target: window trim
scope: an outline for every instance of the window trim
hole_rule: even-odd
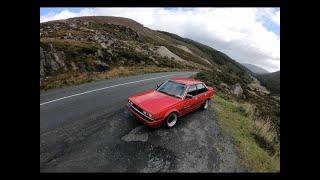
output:
[[[196,95],[201,94],[208,91],[207,87],[204,85],[205,84],[201,82],[201,83],[196,84],[197,89],[197,92],[197,93],[199,94]],[[203,84],[201,85],[205,88],[202,88],[207,90],[205,91],[200,93],[198,93],[198,92],[200,89],[198,89],[197,85],[200,85],[198,84]]]
[[[205,92],[209,92],[208,91],[208,89],[206,85],[202,82],[199,83],[191,84],[189,84],[187,88],[184,97],[183,95],[184,98],[182,99],[186,99],[186,95],[187,95],[190,88],[190,86],[191,86],[195,85],[197,93],[197,94],[193,96],[195,96],[199,95],[198,92],[199,89],[197,87],[198,84],[202,84],[205,90],[206,88],[206,91]],[[199,94],[201,94],[204,93],[203,91],[202,93]]]
[[[187,92],[188,95],[189,91],[189,90],[191,86],[195,86],[196,91],[195,89],[196,92],[196,95],[192,95],[195,96],[196,96],[198,91],[197,86],[196,88],[196,84],[193,84],[189,85]]]

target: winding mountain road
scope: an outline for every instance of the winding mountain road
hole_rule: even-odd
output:
[[[156,73],[106,80],[64,88],[49,90],[40,94],[40,172],[231,172],[238,171],[236,155],[230,137],[221,133],[216,121],[213,110],[198,110],[180,119],[174,128],[168,129],[161,127],[156,129],[147,127],[138,122],[124,107],[128,97],[136,93],[153,88],[158,84],[173,76],[180,77],[190,77],[195,72],[167,72],[165,73]]]

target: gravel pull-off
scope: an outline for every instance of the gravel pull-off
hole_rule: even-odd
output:
[[[124,108],[112,114],[106,114],[94,119],[89,119],[83,122],[76,121],[60,128],[41,134],[40,155],[40,171],[45,172],[143,172],[147,173],[156,172],[232,172],[241,171],[237,166],[237,156],[235,152],[232,140],[229,136],[222,134],[216,120],[213,110],[197,110],[186,116],[181,118],[173,128],[168,129],[163,127],[157,128],[152,128],[145,126],[140,123],[129,113]]]
[[[139,126],[130,131],[130,133],[122,137],[121,140],[128,142],[133,141],[137,141],[146,142],[148,139],[148,133],[146,132],[140,131],[142,130],[146,127],[144,126]]]

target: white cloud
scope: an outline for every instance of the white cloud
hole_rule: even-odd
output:
[[[152,8],[86,8],[76,13],[64,10],[59,13],[50,13],[40,17],[40,22],[82,16],[114,16],[130,18],[152,29],[166,31],[201,42],[210,46],[227,54],[231,57],[240,62],[244,62],[254,64],[265,68],[270,71],[275,71],[280,69],[280,37],[272,31],[268,30],[264,25],[266,21],[274,22],[280,29],[280,12],[270,8],[181,8],[174,9]]]

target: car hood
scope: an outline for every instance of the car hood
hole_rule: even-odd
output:
[[[143,92],[130,97],[129,100],[144,110],[152,114],[156,114],[169,107],[181,101],[181,99],[176,98],[159,92],[155,90],[148,90],[150,91]]]

